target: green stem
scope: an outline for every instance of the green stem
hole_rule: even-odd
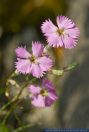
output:
[[[7,119],[12,111],[12,110],[13,109],[9,110],[3,120],[2,124],[5,124],[7,120]]]
[[[16,113],[15,112],[14,110],[14,115],[19,125],[23,124],[22,123],[20,119]]]
[[[11,104],[12,104],[13,100],[9,102],[0,109],[0,113],[5,109]]]
[[[17,96],[15,96],[11,101],[6,104],[0,109],[0,113],[4,110],[9,106],[14,103],[17,99]],[[21,89],[21,91],[22,91],[22,90]],[[19,94],[18,93],[18,95],[19,95]]]
[[[27,84],[30,82],[31,83],[37,79],[35,78],[32,79],[32,80],[28,82],[26,82],[26,83],[21,89],[19,93],[9,102],[0,109],[0,113],[7,108],[7,107],[16,102],[22,93],[25,87],[29,85]]]
[[[14,77],[18,75],[19,75],[16,70],[8,77],[8,78],[6,82],[6,85],[8,85],[9,80]]]
[[[12,131],[13,132],[19,132],[23,130],[24,129],[30,128],[31,127],[35,125],[33,124],[26,124],[28,125],[24,125]]]

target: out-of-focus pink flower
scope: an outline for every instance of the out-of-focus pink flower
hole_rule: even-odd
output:
[[[32,54],[27,51],[25,47],[20,47],[16,48],[17,62],[15,64],[17,71],[23,74],[29,74],[31,73],[34,77],[38,78],[42,77],[45,72],[49,70],[50,70],[50,69],[52,66],[52,60],[48,55],[44,54],[44,46],[39,42],[32,42]]]
[[[68,18],[64,16],[57,16],[56,20],[57,24],[57,26],[54,25],[50,19],[45,21],[45,23],[44,21],[41,27],[41,29],[44,34],[44,36],[48,37],[47,38],[47,41],[50,46],[55,47],[62,47],[70,49],[75,47],[73,46],[76,46],[78,40],[79,34],[79,30],[72,21]]]
[[[48,107],[52,105],[58,98],[58,96],[57,96],[55,88],[52,83],[48,80],[44,79],[42,83],[42,86],[38,86],[30,85],[29,88],[30,96],[32,105],[36,106],[37,107]]]

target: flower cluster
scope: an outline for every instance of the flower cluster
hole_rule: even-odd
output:
[[[30,74],[34,77],[37,78],[41,78],[47,73],[51,70],[52,70],[53,62],[52,58],[48,55],[43,44],[41,42],[37,41],[38,42],[32,42],[32,53],[31,53],[28,51],[27,51],[26,47],[20,47],[16,48],[17,62],[16,60],[15,66],[18,72],[24,74]],[[64,16],[57,16],[56,20],[57,24],[57,26],[53,24],[51,20],[49,19],[42,23],[41,28],[42,32],[46,38],[48,45],[48,46],[57,47],[61,47],[69,49],[74,48],[74,46],[76,46],[78,40],[79,34],[79,30],[72,21],[68,18]],[[32,104],[37,107],[48,107],[52,105],[58,98],[55,87],[54,86],[51,81],[47,80],[48,79],[43,79],[42,84],[42,86],[39,86],[31,85],[28,87],[29,95]]]

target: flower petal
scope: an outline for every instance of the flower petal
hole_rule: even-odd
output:
[[[45,71],[49,70],[52,66],[53,65],[52,60],[51,58],[44,56],[45,57],[40,57],[38,60],[39,65],[42,70]]]
[[[28,58],[32,55],[26,50],[25,46],[24,48],[22,47],[18,47],[18,49],[17,47],[15,51],[17,56],[17,57],[24,58]]]
[[[33,54],[35,57],[39,57],[42,56],[43,51],[44,47],[40,42],[32,42],[32,50]]]
[[[31,92],[33,94],[39,94],[40,93],[40,89],[42,88],[32,85],[30,85],[29,88],[29,92]]]
[[[50,99],[52,98],[46,97],[45,100],[45,106],[48,107],[52,105],[54,101],[55,100]]]
[[[73,28],[65,30],[65,33],[69,35],[70,37],[74,38],[78,38],[80,33],[79,34],[79,30],[76,26],[75,28]]]
[[[52,35],[48,36],[48,40],[47,40],[49,45],[55,47],[62,47],[63,46],[63,42],[61,38],[62,37],[57,34],[50,34]]]
[[[42,84],[43,88],[45,88],[49,90],[55,89],[55,88],[51,81],[46,79],[43,79]]]
[[[34,77],[38,78],[42,77],[44,73],[40,66],[38,65],[40,64],[34,64],[33,62],[31,72]]]
[[[60,28],[58,29],[63,28],[64,29],[73,28],[75,25],[70,19],[64,16],[57,16],[57,19],[56,19],[58,27]]]
[[[77,40],[72,38],[67,35],[66,34],[63,38],[64,46],[66,48],[71,49],[75,47],[76,45]]]
[[[52,105],[56,100],[56,99],[57,98],[53,99],[48,96],[46,97],[45,98],[45,106],[48,107]]]
[[[50,19],[48,20],[47,20],[42,24],[41,29],[45,36],[47,36],[51,33],[55,33],[56,32],[58,28],[54,25]]]
[[[56,99],[57,101],[58,97],[56,93],[56,91],[52,91],[54,92],[49,92],[49,93],[48,97],[55,101]]]
[[[28,74],[26,73],[31,73],[31,64],[29,60],[17,58],[18,61],[16,63],[16,68],[18,72],[25,74],[25,73]]]
[[[36,107],[45,107],[45,104],[44,99],[46,98],[40,95],[36,96],[38,97],[34,96],[32,102],[31,100],[32,105],[34,105]]]

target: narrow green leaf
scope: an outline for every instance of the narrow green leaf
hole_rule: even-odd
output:
[[[77,68],[75,67],[79,65],[77,63],[73,63],[69,65],[66,69],[67,70],[71,70],[75,68]]]

